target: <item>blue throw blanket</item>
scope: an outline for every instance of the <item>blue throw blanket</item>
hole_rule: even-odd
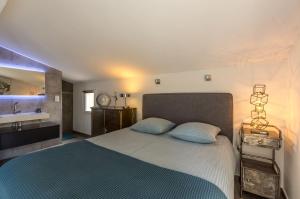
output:
[[[93,144],[87,141],[79,142],[45,150],[17,158],[10,161],[0,168],[0,199],[7,199],[95,199],[99,198],[108,199],[191,199],[197,198],[206,199],[226,199],[224,193],[215,185],[203,179],[179,172],[159,167],[102,147]]]

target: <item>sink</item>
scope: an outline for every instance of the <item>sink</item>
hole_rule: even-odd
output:
[[[30,112],[26,113],[10,114],[0,115],[0,124],[9,123],[25,121],[38,120],[43,119],[47,119],[51,116],[49,114],[44,112],[40,113],[33,112]]]

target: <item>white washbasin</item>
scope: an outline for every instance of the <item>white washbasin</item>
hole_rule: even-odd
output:
[[[25,121],[38,120],[43,119],[47,119],[51,116],[47,113],[43,112],[41,113],[30,112],[26,113],[10,114],[0,115],[0,124],[9,123]]]

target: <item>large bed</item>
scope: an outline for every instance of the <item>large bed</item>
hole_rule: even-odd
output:
[[[217,141],[212,144],[199,144],[176,139],[167,134],[159,135],[154,135],[133,131],[128,128],[88,139],[83,141],[49,149],[13,159],[0,168],[0,198],[124,198],[140,199],[145,198],[166,198],[190,199],[194,198],[213,199],[234,199],[234,181],[235,161],[232,143],[232,108],[232,95],[225,93],[177,93],[175,94],[147,94],[143,96],[143,118],[156,117],[164,118],[179,124],[187,122],[203,122],[215,125],[221,128],[221,132],[217,137]]]

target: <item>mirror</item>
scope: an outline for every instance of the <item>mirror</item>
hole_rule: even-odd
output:
[[[0,67],[0,95],[45,95],[45,73],[43,72],[31,71],[19,69],[12,68]]]

